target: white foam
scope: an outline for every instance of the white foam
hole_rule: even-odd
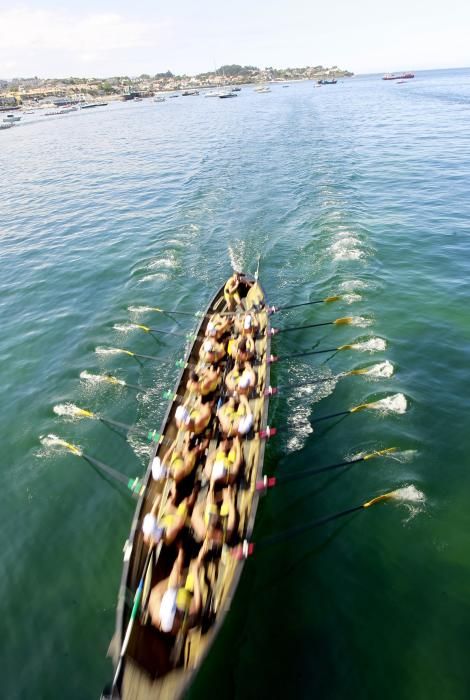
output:
[[[339,239],[339,240],[331,245],[330,250],[333,252],[337,252],[342,251],[348,247],[353,247],[360,246],[361,244],[360,240],[346,232],[344,232]]]
[[[126,323],[128,324],[115,324],[113,325],[113,329],[118,331],[120,332],[127,333],[134,330],[139,329],[139,326],[135,324],[131,323]]]
[[[351,304],[362,300],[362,296],[358,294],[353,293],[349,293],[349,294],[342,295],[341,300],[346,302],[347,304]]]
[[[62,416],[73,418],[79,418],[84,417],[81,409],[75,405],[71,403],[67,403],[63,404],[54,405],[53,410],[57,415]]]
[[[349,292],[353,292],[358,289],[365,289],[369,287],[368,283],[362,280],[349,280],[341,283],[340,288],[344,291]]]
[[[139,284],[156,280],[167,280],[169,277],[168,273],[162,272],[152,274],[148,274],[144,276],[139,280],[138,284]]]
[[[167,269],[174,269],[177,265],[177,260],[171,256],[167,258],[159,258],[152,261],[148,264],[147,269],[150,270],[158,269],[162,268]]]
[[[97,375],[89,373],[85,370],[80,373],[80,377],[81,379],[93,384],[104,383],[109,383],[123,385],[126,383],[124,381],[110,375]]]
[[[398,451],[389,455],[391,458],[401,463],[409,463],[415,458],[419,451],[410,449],[411,450],[406,450]]]
[[[154,309],[154,307],[144,306],[129,306],[127,310],[131,313],[137,314],[141,314],[155,310]]]
[[[373,378],[387,378],[391,377],[394,373],[394,367],[392,363],[387,360],[386,361],[373,365],[365,370],[367,371],[362,371],[361,374]]]
[[[358,327],[368,327],[373,324],[373,320],[360,316],[353,316],[355,317],[351,317],[349,324],[350,325]]]
[[[383,339],[378,337],[374,337],[365,341],[353,344],[350,346],[354,349],[363,352],[371,352],[382,351],[386,349],[386,341]]]
[[[99,355],[107,355],[120,354],[124,352],[123,350],[116,348],[107,348],[99,346],[95,348],[95,353]]]
[[[232,269],[236,272],[243,272],[246,264],[246,246],[245,241],[241,240],[236,240],[232,248],[232,244],[228,246],[228,252]]]
[[[350,249],[346,247],[345,249],[341,249],[334,253],[334,260],[337,261],[362,260],[365,256],[365,252],[359,249],[355,248]]]
[[[72,446],[81,456],[82,452],[81,449],[76,445],[72,445],[57,436],[53,434],[47,434],[49,435],[40,437],[40,441],[43,446],[47,448],[53,448],[53,449],[61,447],[68,449]]]
[[[390,494],[390,497],[402,503],[419,503],[421,504],[426,502],[426,498],[424,493],[416,488],[413,484],[409,485],[401,488],[394,491]]]
[[[375,402],[368,404],[368,408],[378,411],[385,415],[391,413],[402,414],[406,412],[407,408],[407,401],[405,396],[401,393],[397,393]]]

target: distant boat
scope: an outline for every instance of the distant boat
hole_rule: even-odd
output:
[[[21,116],[17,116],[12,114],[8,114],[3,120],[3,122],[7,122],[11,123],[18,122],[20,121],[22,117]]]
[[[241,91],[241,87],[233,87],[232,90],[232,92],[237,92]]]
[[[72,107],[67,107],[57,110],[50,111],[45,113],[44,116],[53,116],[67,114],[76,111],[78,111],[78,107],[74,106],[70,106]]]
[[[107,106],[108,103],[83,103],[85,104],[80,104],[80,109],[88,109],[103,106]]]
[[[223,92],[219,93],[218,97],[222,99],[227,98],[234,98],[239,96],[231,91],[228,92]]]
[[[5,130],[13,127],[15,123],[11,122],[6,122],[8,123],[0,123],[0,130]]]
[[[254,89],[255,92],[260,93],[267,93],[271,92],[271,89],[269,87],[265,86],[259,86]]]
[[[385,80],[398,80],[411,79],[415,77],[414,73],[409,72],[408,73],[392,74],[388,74],[384,75],[382,79]]]
[[[210,91],[204,94],[205,99],[206,98],[219,97],[221,94],[221,92],[217,91]]]
[[[334,79],[329,80],[327,79],[321,79],[316,82],[320,85],[336,84],[338,80]]]
[[[162,96],[156,96],[153,101],[158,103],[166,101],[166,98]]]
[[[182,93],[182,96],[195,96],[199,95],[199,91],[197,90],[187,90]]]

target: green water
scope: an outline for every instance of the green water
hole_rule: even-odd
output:
[[[285,333],[272,341],[277,355],[382,337],[388,346],[380,352],[345,351],[279,363],[273,370],[273,384],[294,384],[388,360],[396,372],[383,380],[356,376],[286,392],[272,402],[270,422],[283,430],[269,443],[265,472],[278,475],[333,463],[363,452],[394,446],[407,453],[399,459],[381,458],[274,489],[262,501],[253,540],[364,502],[378,494],[411,485],[424,494],[425,502],[388,502],[260,550],[249,560],[227,621],[189,697],[404,698],[467,699],[470,681],[465,649],[470,623],[468,472],[470,439],[466,429],[470,327],[468,313],[470,140],[468,134],[470,71],[423,72],[402,87],[369,76],[315,89],[307,82],[259,96],[248,88],[235,100],[178,99],[160,103],[119,104],[57,118],[32,115],[1,136],[4,173],[0,197],[2,448],[1,535],[2,697],[95,699],[113,671],[105,653],[112,634],[124,543],[135,504],[126,492],[76,457],[41,445],[40,436],[55,434],[132,477],[143,473],[149,448],[140,438],[125,439],[99,422],[60,419],[51,409],[66,401],[140,427],[157,427],[165,411],[160,390],[172,387],[178,370],[170,364],[137,363],[127,356],[95,354],[95,347],[125,347],[151,355],[179,357],[184,346],[138,332],[119,333],[112,325],[132,320],[176,331],[191,330],[191,320],[177,323],[159,315],[128,313],[130,304],[200,310],[235,265],[253,273],[261,253],[260,276],[272,304],[298,303],[341,292],[361,296],[328,305],[307,306],[272,318],[277,327],[309,324],[352,315],[373,320],[369,327],[333,326]],[[403,415],[366,411],[316,425],[314,418],[400,392],[409,405]],[[141,392],[79,380],[83,369],[95,374],[107,372],[149,389]]]

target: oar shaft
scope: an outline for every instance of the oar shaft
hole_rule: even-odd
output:
[[[316,327],[326,326],[328,325],[332,325],[336,322],[332,321],[329,321],[331,322],[326,322],[304,325],[303,325],[292,327],[277,329],[277,333],[281,333],[298,330]]]
[[[352,411],[348,410],[345,410],[347,411],[343,411],[336,413],[331,414],[317,418],[314,418],[314,423],[318,423],[318,422],[341,416],[349,414]]]
[[[337,351],[340,348],[327,348],[329,349],[318,350],[304,351],[287,355],[282,356],[278,358],[278,361],[311,355],[318,354],[328,353]]]
[[[347,466],[350,466],[359,462],[365,461],[365,457],[361,457],[351,460],[347,460],[320,468],[313,468],[293,473],[282,475],[276,478],[276,483],[279,484],[285,483],[328,471]]]
[[[312,528],[319,526],[348,515],[365,508],[363,504],[345,510],[307,523],[264,538],[255,545],[256,549],[274,544],[279,541],[291,538],[300,534]]]
[[[142,485],[138,478],[131,478],[97,459],[86,454],[82,454],[82,457],[92,465],[117,481],[125,485],[134,493],[141,493]]]

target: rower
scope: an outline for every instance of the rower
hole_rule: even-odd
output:
[[[172,544],[181,532],[185,525],[189,524],[189,512],[192,508],[194,504],[195,495],[185,499],[176,507],[175,503],[176,499],[176,488],[173,487],[171,495],[164,507],[164,513],[157,518],[156,513],[158,509],[160,499],[156,499],[155,503],[151,511],[144,516],[142,523],[142,532],[144,537],[144,541],[148,544],[157,544],[161,541],[166,545]]]
[[[204,403],[213,399],[220,382],[220,368],[216,368],[213,364],[208,367],[204,368],[198,372],[191,371],[186,387],[189,392],[201,396]]]
[[[254,339],[250,336],[242,336],[239,341],[235,353],[235,359],[239,364],[243,364],[250,360],[254,357],[255,353],[255,344]]]
[[[238,307],[236,306],[241,306],[241,301],[239,293],[239,287],[241,278],[241,274],[239,272],[235,271],[233,275],[228,279],[224,287],[224,297],[229,311],[233,311]]]
[[[213,314],[208,323],[206,330],[206,336],[215,338],[218,340],[229,331],[233,323],[232,319],[228,316],[223,316],[217,313]]]
[[[169,577],[161,581],[152,589],[149,600],[148,609],[153,625],[163,632],[175,636],[183,626],[184,631],[196,626],[201,610],[202,600],[199,576],[204,557],[208,548],[208,544],[204,543],[200,550],[197,559],[190,564],[188,575],[184,577],[184,552],[181,547]]]
[[[237,435],[246,435],[251,429],[253,425],[253,415],[246,395],[234,395],[224,404],[219,409],[217,413],[222,433],[228,437],[233,437]]]
[[[248,395],[256,385],[256,373],[249,362],[245,362],[243,371],[240,364],[236,360],[234,367],[228,374],[226,378],[226,386],[230,393],[234,393],[235,392],[241,395]]]
[[[240,439],[237,435],[233,440],[225,440],[208,456],[204,470],[204,474],[211,484],[211,486],[219,484],[232,485],[237,478],[242,461],[242,452]]]
[[[238,320],[236,320],[235,324],[237,329],[242,336],[245,336],[255,338],[259,330],[259,324],[258,320],[256,316],[253,312],[247,312]]]
[[[193,471],[199,456],[207,447],[206,441],[199,441],[197,437],[189,432],[186,432],[183,438],[182,446],[177,445],[180,441],[180,434],[178,434],[165,454],[162,461],[157,455],[152,462],[152,477],[157,481],[166,478],[169,474],[177,484],[186,477]]]
[[[179,405],[176,410],[175,415],[175,419],[178,429],[189,431],[197,435],[201,434],[205,430],[209,424],[212,416],[212,409],[213,403],[209,401],[205,402],[202,401],[202,396],[198,396],[194,403],[190,408],[188,399],[184,405]]]
[[[220,342],[213,338],[206,338],[201,345],[199,353],[199,357],[201,361],[207,364],[214,364],[220,361],[224,356],[226,351],[225,350],[224,344]]]
[[[193,511],[191,522],[192,527],[196,540],[204,540],[223,545],[230,540],[234,532],[237,514],[236,511],[234,491],[230,485],[221,492],[216,493],[211,484],[206,501],[202,501],[196,505]]]

